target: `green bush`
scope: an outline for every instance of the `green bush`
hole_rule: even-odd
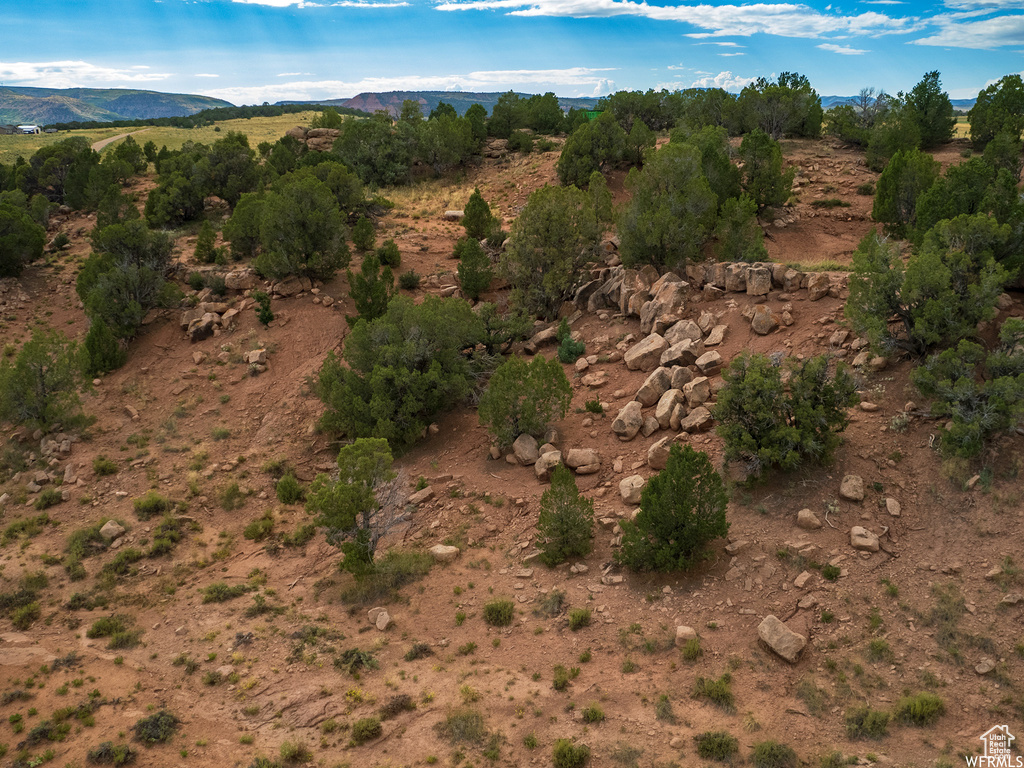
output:
[[[693,662],[700,658],[703,654],[703,650],[699,638],[691,638],[685,642],[681,650],[681,655],[684,660],[689,662]]]
[[[717,432],[724,438],[726,460],[742,460],[755,476],[772,466],[791,471],[807,459],[822,462],[828,460],[840,442],[838,434],[849,424],[847,409],[857,402],[856,385],[841,363],[830,376],[828,357],[819,356],[792,365],[788,386],[783,385],[781,367],[766,356],[744,354],[735,359],[723,375],[726,385],[719,393],[717,403],[712,412],[719,424]]]
[[[212,264],[216,256],[215,242],[216,244],[216,232],[211,223],[207,220],[202,223],[197,238],[194,253],[194,258],[196,262],[203,264]]]
[[[935,723],[945,712],[945,705],[942,698],[932,693],[926,692],[920,692],[913,695],[905,696],[898,700],[893,711],[893,718],[898,721],[918,727],[926,727]]]
[[[278,500],[284,504],[293,504],[303,501],[305,497],[305,490],[293,474],[289,473],[283,476],[276,484],[275,489]]]
[[[706,546],[713,540],[725,536],[730,528],[725,516],[728,499],[721,477],[713,468],[707,454],[676,444],[671,448],[665,469],[649,481],[643,491],[639,512],[634,520],[621,522],[623,530],[622,547],[616,554],[616,560],[635,570],[654,570],[665,571],[690,569],[710,556]]]
[[[583,722],[589,724],[600,723],[605,719],[605,715],[600,706],[595,703],[586,708],[582,712],[582,716]]]
[[[542,494],[537,525],[538,534],[537,545],[541,551],[540,560],[551,568],[571,558],[585,557],[591,552],[594,511],[592,500],[580,495],[572,471],[559,464],[552,473],[550,487]]]
[[[553,760],[555,768],[583,768],[589,760],[590,754],[590,750],[588,746],[584,744],[576,745],[569,739],[560,739],[556,741],[553,750]]]
[[[922,246],[904,264],[896,246],[871,233],[862,240],[853,256],[853,272],[850,279],[850,295],[845,311],[854,331],[868,338],[875,349],[885,353],[901,349],[922,356],[930,347],[952,345],[961,339],[975,335],[977,324],[994,316],[996,303],[1008,278],[1008,271],[994,259],[994,253],[1008,241],[1011,231],[983,213],[940,222],[925,237]]]
[[[73,428],[81,422],[81,403],[78,395],[81,361],[78,345],[57,331],[34,329],[30,341],[25,342],[13,360],[3,357],[0,361],[0,421],[46,427],[60,423],[65,430]]]
[[[415,643],[405,655],[404,659],[409,662],[433,655],[433,651],[431,647],[428,643]]]
[[[289,764],[306,763],[313,759],[313,754],[304,741],[300,740],[292,741],[287,739],[279,746],[279,753],[282,760],[285,764]]]
[[[46,230],[32,219],[26,210],[16,205],[3,200],[0,204],[0,278],[18,277],[28,264],[42,257],[46,239]]]
[[[114,559],[103,566],[102,572],[122,576],[128,575],[132,570],[131,566],[140,560],[144,557],[143,553],[139,550],[134,548],[127,548],[118,552]]]
[[[143,496],[133,500],[133,508],[138,518],[143,521],[148,520],[153,516],[166,514],[173,509],[173,502],[168,498],[163,496],[154,490],[150,490]]]
[[[573,187],[544,186],[531,194],[526,206],[513,223],[511,235],[499,262],[499,272],[511,284],[510,303],[532,315],[547,318],[555,317],[564,302],[571,294],[585,265],[595,259],[600,239],[600,231],[592,199],[585,193]]]
[[[254,308],[258,320],[262,325],[267,326],[274,320],[274,315],[271,309],[271,298],[265,291],[253,291],[252,296],[255,303]]]
[[[86,637],[91,639],[96,638],[109,637],[117,633],[126,631],[130,627],[131,623],[129,618],[115,615],[96,620],[86,632]]]
[[[94,473],[100,477],[116,474],[119,470],[118,465],[114,461],[107,459],[105,456],[101,455],[94,459],[92,466]]]
[[[488,204],[481,195],[477,187],[471,195],[464,208],[462,223],[466,231],[466,236],[471,239],[479,241],[487,237],[497,224]]]
[[[782,206],[789,198],[796,169],[795,165],[783,172],[781,149],[777,141],[759,129],[755,129],[744,136],[739,149],[739,156],[743,166],[743,189],[753,200],[759,209]]]
[[[251,540],[257,542],[264,540],[272,534],[274,526],[274,518],[271,511],[267,510],[261,517],[248,524],[243,531],[243,535],[247,540]]]
[[[480,399],[478,413],[480,421],[488,430],[500,447],[509,447],[522,433],[538,437],[542,435],[551,421],[566,416],[572,395],[572,388],[560,364],[554,360],[549,361],[537,354],[529,364],[517,356],[511,357],[494,371],[486,390]]]
[[[380,719],[376,717],[369,717],[357,720],[353,725],[352,730],[352,740],[355,744],[360,745],[366,742],[381,736],[383,731]]]
[[[569,627],[571,631],[577,631],[590,625],[592,614],[590,610],[581,608],[582,609],[571,609],[569,615]]]
[[[55,488],[46,488],[38,495],[33,505],[36,510],[41,511],[56,505],[63,501],[63,496],[61,491]]]
[[[402,289],[411,291],[419,288],[421,280],[420,276],[415,271],[410,269],[399,276],[399,285]]]
[[[745,194],[737,198],[729,198],[722,203],[719,217],[714,233],[716,242],[715,255],[719,261],[765,262],[770,260],[764,244],[764,232],[756,219],[757,205],[751,197]]]
[[[845,722],[847,734],[851,739],[862,738],[880,739],[886,735],[890,717],[889,713],[883,710],[874,709],[868,706],[852,708],[845,713]]]
[[[10,614],[10,618],[15,628],[22,630],[27,630],[37,620],[41,617],[41,608],[39,602],[32,602],[13,609]]]
[[[396,269],[401,265],[401,254],[396,242],[392,239],[387,239],[376,251],[379,262],[384,266]]]
[[[724,762],[732,760],[739,750],[739,743],[737,738],[725,731],[709,731],[693,736],[697,746],[697,753],[702,758],[716,760]]]
[[[511,626],[514,616],[514,603],[510,600],[495,600],[485,604],[483,615],[485,622],[489,625],[497,627]]]
[[[252,590],[250,586],[242,584],[230,586],[224,582],[215,582],[200,590],[203,596],[202,602],[203,604],[224,602],[241,596]]]
[[[787,745],[779,743],[773,740],[766,740],[755,744],[751,756],[751,761],[754,768],[797,768],[799,761],[795,751]]]
[[[112,742],[108,741],[100,744],[95,748],[89,750],[87,754],[87,759],[89,763],[96,764],[107,764],[115,766],[121,766],[130,764],[136,759],[136,753],[126,744],[114,745]]]
[[[454,407],[474,391],[478,374],[487,367],[486,361],[464,354],[486,339],[484,323],[465,300],[428,296],[420,305],[400,294],[391,300],[384,315],[370,322],[356,324],[346,339],[343,357],[346,364],[330,352],[317,378],[316,391],[327,407],[319,425],[326,431],[345,434],[347,438],[380,437],[387,439],[395,451],[406,449],[414,443],[437,415]]]
[[[893,155],[878,179],[877,188],[871,217],[876,221],[884,223],[887,232],[897,237],[905,237],[916,222],[917,200],[939,177],[940,164],[929,154],[916,149],[898,151]]]
[[[698,677],[695,683],[693,694],[693,698],[705,699],[713,703],[729,713],[735,711],[735,699],[731,689],[731,674],[727,672],[717,679]]]
[[[91,321],[89,331],[86,336],[83,346],[83,364],[86,374],[93,377],[107,373],[121,367],[127,361],[127,351],[113,333],[102,317],[94,317]]]
[[[464,294],[473,301],[477,301],[482,293],[488,289],[493,278],[493,269],[490,258],[477,240],[465,236],[457,242],[454,251],[454,255],[459,261],[457,272],[459,283]]]
[[[477,710],[467,707],[450,709],[446,714],[445,719],[434,726],[438,735],[445,739],[454,746],[460,744],[478,744],[482,742],[487,734],[483,715]]]
[[[368,218],[361,216],[357,221],[352,230],[351,234],[352,242],[356,249],[362,252],[368,252],[375,248],[376,237],[374,228],[372,222]]]
[[[180,721],[177,717],[166,710],[162,710],[150,716],[138,720],[132,728],[135,738],[147,745],[168,742],[178,729]]]

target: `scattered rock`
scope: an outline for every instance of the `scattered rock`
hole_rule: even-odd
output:
[[[621,409],[613,422],[611,427],[613,432],[622,440],[627,441],[633,439],[639,431],[643,425],[642,408],[642,404],[635,400],[628,403]]]
[[[893,498],[887,497],[885,502],[887,511],[891,516],[896,517],[901,516],[901,506],[900,502]]]
[[[809,509],[804,508],[797,513],[797,527],[807,530],[814,530],[822,528],[822,524],[815,514]]]
[[[562,455],[560,451],[555,450],[541,454],[534,465],[535,474],[538,480],[545,481],[549,480],[551,474],[558,465],[562,463]]]
[[[809,581],[812,577],[812,573],[809,571],[803,571],[794,581],[794,586],[799,589],[804,589]]]
[[[808,279],[808,297],[810,301],[816,301],[828,295],[831,284],[831,280],[828,274],[820,272],[811,273]]]
[[[751,329],[759,335],[767,335],[773,331],[778,327],[778,323],[773,312],[766,305],[759,305],[755,308],[751,324]]]
[[[992,659],[984,658],[975,666],[975,671],[980,675],[985,675],[991,672],[996,668],[996,664]]]
[[[790,663],[796,663],[807,642],[806,637],[791,630],[774,615],[767,615],[758,628],[758,636],[771,650]]]
[[[100,535],[110,541],[116,540],[126,532],[125,528],[113,520],[108,520],[100,529]]]
[[[644,406],[650,406],[655,404],[670,387],[671,381],[671,374],[668,368],[660,367],[653,371],[640,388],[637,393],[636,399]]]
[[[851,545],[858,550],[872,552],[876,552],[880,550],[879,537],[875,534],[861,526],[854,526],[850,532]]]
[[[1020,593],[1009,593],[1000,600],[1000,604],[1005,605],[1016,605],[1024,600],[1024,596]]]
[[[680,423],[680,431],[690,433],[697,433],[706,431],[711,428],[713,421],[710,411],[705,406],[699,406],[691,411]]]
[[[435,561],[445,563],[454,561],[460,555],[460,549],[455,546],[440,544],[430,547],[429,552]]]
[[[864,482],[860,476],[854,475],[845,475],[841,483],[839,493],[842,498],[852,501],[862,501],[865,495]]]
[[[623,359],[628,369],[633,370],[651,371],[658,366],[662,354],[669,345],[661,334],[653,333],[630,348],[625,354]]]
[[[660,471],[664,469],[667,465],[667,460],[672,444],[677,441],[677,436],[673,435],[669,435],[653,443],[648,450],[648,455],[647,460],[649,468]]]
[[[623,502],[632,505],[639,505],[643,490],[646,485],[646,479],[640,475],[633,475],[620,481],[619,486],[620,494]]]
[[[519,463],[524,466],[530,466],[534,464],[539,457],[539,453],[537,440],[529,434],[521,434],[514,442],[512,447],[514,455]]]
[[[697,368],[706,376],[711,376],[716,374],[720,371],[722,360],[721,355],[716,351],[712,350],[707,352],[695,361]]]
[[[601,461],[600,455],[598,451],[594,449],[582,448],[569,449],[565,457],[565,464],[570,468],[576,470],[582,467],[594,465],[600,465]]]
[[[433,498],[435,494],[434,490],[430,485],[424,488],[411,494],[408,499],[408,503],[417,506]]]
[[[676,626],[676,632],[675,643],[678,648],[684,645],[689,641],[697,639],[697,633],[695,629],[689,626],[683,625]]]

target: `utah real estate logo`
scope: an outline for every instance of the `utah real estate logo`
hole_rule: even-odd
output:
[[[1024,768],[1024,756],[1011,754],[1011,744],[1015,739],[1014,735],[1009,732],[1008,725],[999,725],[991,728],[979,737],[983,744],[983,755],[969,755],[965,757],[967,764],[969,768]]]

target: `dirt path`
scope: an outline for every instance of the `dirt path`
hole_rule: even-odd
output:
[[[143,129],[138,131],[122,134],[115,136],[96,142],[92,146],[92,150],[99,152],[108,145],[113,142],[128,137],[126,136],[141,134],[151,129]]]

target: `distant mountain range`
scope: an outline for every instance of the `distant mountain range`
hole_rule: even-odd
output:
[[[189,116],[208,109],[233,107],[232,103],[219,99],[191,94],[174,94],[132,89],[93,89],[89,88],[55,89],[27,87],[0,87],[0,124],[31,124],[44,125],[90,121],[105,122]],[[461,116],[473,103],[481,104],[490,113],[503,92],[396,91],[383,93],[361,93],[353,98],[310,101],[280,101],[279,105],[319,104],[360,110],[369,113],[384,109],[397,116],[404,100],[409,99],[419,102],[426,116],[442,101],[451,104]],[[599,102],[597,97],[557,97],[563,109],[592,109]],[[823,109],[853,100],[854,96],[821,96]],[[975,99],[956,99],[951,101],[955,109],[965,111],[974,105]],[[528,98],[532,94],[518,93],[521,98]]]
[[[89,88],[57,89],[26,87],[1,87],[0,92],[0,124],[32,124],[43,125],[81,121],[97,121],[108,122],[118,120],[186,116],[206,109],[234,106],[227,101],[198,95],[161,93],[152,91],[125,89],[93,89]]]
[[[822,109],[827,110],[836,105],[850,102],[851,103],[857,98],[854,96],[821,96]],[[954,110],[966,112],[974,106],[976,99],[950,99]]]
[[[383,93],[361,93],[354,97],[347,99],[318,100],[314,102],[282,101],[277,104],[294,104],[311,103],[357,109],[371,113],[381,110],[386,110],[395,116],[399,115],[403,101],[412,100],[419,102],[425,117],[441,102],[451,104],[459,115],[463,115],[472,104],[481,104],[490,113],[498,100],[505,92],[460,92],[438,91],[395,91]],[[593,109],[599,98],[558,97],[558,102],[563,109]],[[533,94],[517,93],[522,98],[528,98]]]

